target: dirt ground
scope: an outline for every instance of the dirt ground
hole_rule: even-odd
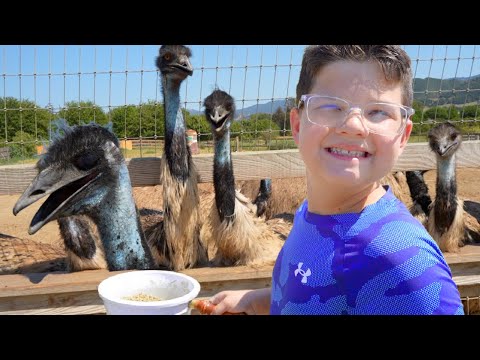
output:
[[[0,196],[0,233],[21,238],[33,240],[38,242],[61,245],[57,222],[51,222],[45,226],[33,235],[29,235],[27,231],[30,222],[36,212],[43,202],[42,201],[27,208],[22,211],[15,217],[12,213],[12,209],[20,194],[16,195],[6,195]],[[457,180],[459,196],[463,198],[480,202],[480,169],[465,169],[457,169]],[[143,187],[134,189],[134,195],[139,208],[145,207],[153,209],[161,210],[162,206],[161,187],[157,186],[154,187]],[[436,176],[435,171],[430,171],[425,174],[425,179],[432,197],[433,198],[435,194],[435,184]],[[200,196],[213,191],[213,184],[200,184],[199,189]]]

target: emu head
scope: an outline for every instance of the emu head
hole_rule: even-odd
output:
[[[100,204],[111,187],[118,180],[120,167],[125,162],[116,137],[110,130],[96,124],[92,124],[69,127],[65,125],[63,129],[64,134],[56,138],[37,163],[38,174],[18,200],[13,209],[14,215],[45,196],[50,195],[34,216],[29,227],[29,234],[34,234],[47,223],[56,219],[76,214],[84,214]]]
[[[164,76],[177,81],[183,81],[187,76],[191,76],[193,73],[193,68],[190,62],[190,58],[192,54],[190,48],[182,45],[162,45],[159,51],[159,55],[156,59],[156,65],[162,74]]]
[[[217,89],[204,99],[205,113],[206,119],[210,124],[213,132],[220,135],[228,130],[233,119],[235,111],[235,106],[234,99],[229,94],[221,90]]]
[[[438,157],[443,158],[447,158],[454,154],[457,150],[461,144],[462,140],[461,134],[453,124],[449,122],[445,122],[437,125],[431,129],[428,134],[429,144],[432,151],[435,152]]]

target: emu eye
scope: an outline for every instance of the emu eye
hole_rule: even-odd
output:
[[[172,54],[168,53],[164,55],[164,59],[167,61],[170,61],[171,59],[171,55]]]
[[[457,135],[456,134],[452,134],[450,137],[450,141],[451,139],[452,141],[456,139]]]
[[[83,154],[79,156],[74,160],[74,164],[79,170],[86,171],[91,169],[97,165],[99,159],[97,155],[90,153],[86,153],[88,154]]]

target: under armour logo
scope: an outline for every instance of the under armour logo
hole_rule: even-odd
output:
[[[306,271],[302,270],[303,262],[299,262],[298,264],[298,268],[294,271],[295,278],[299,273],[302,277],[302,278],[301,282],[305,284],[306,282],[307,284],[307,277],[311,275],[311,272],[309,268],[308,267]]]

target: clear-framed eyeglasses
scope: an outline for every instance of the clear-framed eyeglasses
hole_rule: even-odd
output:
[[[301,96],[298,106],[299,110],[303,104],[305,106],[307,119],[312,123],[320,126],[333,127],[341,126],[349,114],[354,110],[360,111],[363,124],[370,132],[385,136],[394,136],[400,134],[404,129],[407,123],[407,119],[415,113],[414,109],[403,105],[384,102],[373,102],[365,104],[362,106],[354,105],[344,99],[335,97],[313,94],[306,94]]]

